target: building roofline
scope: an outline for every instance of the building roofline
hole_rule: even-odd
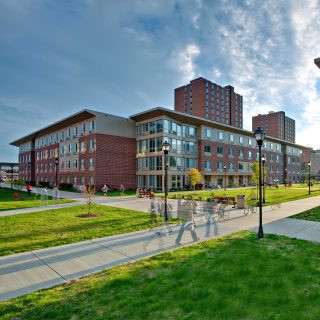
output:
[[[38,130],[31,133],[11,142],[10,145],[17,146],[17,147],[24,143],[34,139],[38,137],[42,134],[44,134],[48,133],[52,131],[61,129],[63,127],[71,125],[75,123],[92,117],[97,115],[99,112],[94,111],[89,109],[84,109],[80,111],[62,119],[55,122]]]
[[[134,120],[137,122],[145,120],[154,117],[162,115],[166,115],[170,117],[183,123],[186,123],[192,125],[204,125],[213,126],[222,130],[227,130],[236,133],[245,134],[254,137],[254,133],[251,131],[234,127],[209,120],[196,116],[184,113],[161,107],[155,107],[144,111],[130,116],[129,118]],[[299,147],[312,150],[312,148],[300,145],[290,142],[269,136],[266,136],[267,140],[290,146]]]

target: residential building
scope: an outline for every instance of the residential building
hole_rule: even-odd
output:
[[[135,148],[136,144],[135,133],[135,122],[129,119],[86,109],[12,142],[11,144],[19,147],[19,154],[20,176],[26,180],[37,182],[47,182],[52,185],[63,183],[78,185],[90,184],[100,187],[107,183],[110,188],[119,188],[121,183],[127,188],[135,188],[136,184],[135,169]],[[58,162],[57,168],[55,164],[56,158]],[[58,175],[58,181],[55,180]]]
[[[162,141],[168,141],[172,147],[169,156],[169,187],[175,189],[183,188],[187,183],[187,170],[191,167],[196,167],[200,170],[202,177],[201,184],[224,184],[224,165],[226,165],[227,186],[247,186],[252,184],[252,172],[250,167],[251,163],[258,160],[258,150],[254,134],[249,131],[221,124],[192,115],[162,108],[154,108],[129,117],[136,122],[137,130],[137,182],[139,187],[150,187],[158,190],[162,189],[164,178],[163,174],[164,170],[163,160],[160,146]],[[301,164],[302,150],[307,148],[292,143],[271,137],[266,137],[262,150],[266,157],[267,183],[290,181],[297,182],[302,179]],[[154,165],[155,161],[159,165]]]
[[[275,112],[271,111],[267,114],[259,114],[256,116],[252,117],[252,131],[254,132],[256,128],[260,126],[264,130],[268,136],[274,137],[282,140],[290,142],[295,143],[295,120],[286,116],[284,111]]]
[[[233,87],[229,85],[224,87],[210,81],[204,78],[200,77],[193,80],[188,84],[175,89],[174,96],[174,109],[176,111],[192,115],[223,124],[239,128],[243,128],[243,97],[235,92]]]
[[[99,189],[105,184],[110,188],[118,188],[122,183],[126,188],[147,187],[160,191],[164,189],[164,156],[161,148],[164,141],[169,141],[171,148],[168,158],[169,189],[181,189],[188,185],[187,171],[191,168],[198,168],[202,175],[201,184],[225,184],[225,173],[228,186],[247,186],[252,184],[251,163],[258,160],[258,150],[253,132],[245,130],[186,113],[158,107],[124,118],[86,109],[17,140],[11,144],[19,147],[19,159],[22,177],[32,179],[37,183],[44,181],[55,184],[55,174],[58,174],[58,183],[70,183],[74,185],[90,184]],[[266,155],[267,183],[290,181],[297,182],[302,180],[302,158],[308,148],[267,135],[261,152]],[[55,159],[60,165],[55,169]]]

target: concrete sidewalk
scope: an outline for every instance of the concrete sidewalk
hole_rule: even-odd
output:
[[[179,229],[178,225],[172,227],[172,232],[167,234],[163,233],[159,235],[149,230],[96,239],[73,244],[8,256],[0,258],[0,300],[5,300],[41,289],[51,287],[69,280],[127,262],[135,261],[141,258],[150,256],[180,247],[174,243]],[[252,230],[258,226],[258,213],[244,216],[242,210],[232,210],[228,221],[218,223],[210,229],[210,237],[206,233],[206,224],[202,217],[198,215],[196,219],[197,226],[196,230],[200,242],[218,236],[222,236],[242,230]],[[270,207],[265,207],[263,217],[265,225],[265,232],[269,232],[268,225],[273,226],[272,233],[282,224],[286,217],[320,205],[320,196],[289,202],[282,204],[281,208],[274,210]],[[111,205],[122,207],[127,206],[131,209],[146,209],[151,202],[144,199],[127,200],[125,201],[114,201]],[[312,222],[306,222],[302,220],[292,220],[297,224],[296,230],[308,229],[313,223],[315,231],[319,224]],[[189,245],[193,243],[190,232],[186,231],[182,239],[183,245]],[[314,241],[320,241],[320,232],[318,238],[314,231]],[[135,208],[131,207],[136,204]]]

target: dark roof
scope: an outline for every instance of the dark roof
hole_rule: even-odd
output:
[[[17,147],[26,142],[33,140],[41,135],[44,135],[49,133],[53,131],[59,130],[67,126],[69,126],[92,117],[96,115],[96,112],[88,109],[84,109],[79,112],[72,115],[47,126],[41,129],[31,133],[10,143],[10,145],[17,146]]]
[[[143,121],[149,119],[156,117],[163,116],[167,116],[182,123],[197,126],[204,125],[209,126],[223,130],[225,130],[236,133],[243,134],[254,137],[254,132],[243,129],[240,129],[235,127],[226,125],[199,117],[180,112],[175,111],[173,110],[160,107],[155,107],[155,108],[147,110],[143,112],[130,116],[130,118],[137,122]],[[267,140],[286,145],[296,147],[301,147],[307,149],[313,149],[308,147],[307,147],[286,141],[278,139],[273,137],[267,136]]]

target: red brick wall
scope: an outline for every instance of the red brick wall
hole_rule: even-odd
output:
[[[119,189],[121,183],[126,189],[131,188],[136,188],[136,139],[102,134],[96,134],[96,162],[95,160],[96,176],[95,181],[97,190],[105,184],[110,188],[115,188]]]
[[[184,87],[178,87],[180,88],[176,88],[174,92],[174,107],[176,111],[181,112],[185,112],[184,107]]]

